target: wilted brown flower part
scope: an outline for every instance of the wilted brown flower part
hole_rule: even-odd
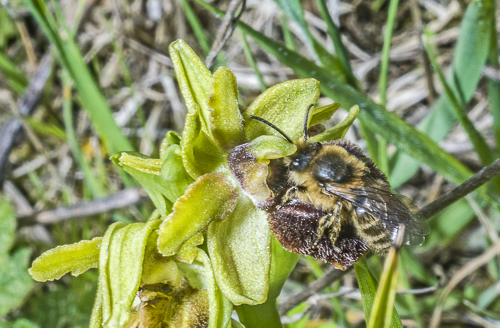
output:
[[[293,199],[278,208],[269,212],[269,219],[270,227],[274,234],[277,240],[281,243],[283,247],[293,252],[325,260],[341,270],[345,270],[352,265],[369,250],[369,246],[362,240],[356,236],[353,228],[348,226],[343,227],[337,240],[335,246],[339,248],[341,252],[336,252],[327,235],[323,235],[320,240],[316,243],[319,219],[327,213],[310,204],[297,199]]]
[[[192,288],[185,277],[176,289],[167,284],[146,285],[140,289],[138,295],[140,299],[140,303],[132,311],[130,319],[124,328],[203,328],[208,327],[208,294],[206,290],[199,290]]]

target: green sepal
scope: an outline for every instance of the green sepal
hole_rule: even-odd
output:
[[[195,104],[201,108],[202,128],[205,133],[210,134],[209,123],[208,97],[212,88],[212,74],[193,50],[183,40],[179,39],[170,44],[169,49],[170,55],[176,74],[179,86],[187,108],[192,108]]]
[[[210,173],[202,176],[190,185],[183,196],[178,199],[174,205],[173,212],[164,222],[159,229],[158,248],[161,253],[166,256],[170,256],[176,254],[187,241],[196,235],[204,231],[213,220],[218,221],[226,219],[231,213],[235,207],[238,196],[238,193],[227,178],[223,175],[219,173]]]
[[[178,197],[182,195],[192,181],[194,181],[187,173],[183,166],[181,146],[174,144],[167,148],[163,154],[164,160],[158,159],[153,159],[141,154],[128,152],[117,153],[111,157],[114,162],[132,176],[139,181],[148,194],[163,218],[167,217],[171,211],[172,205]]]
[[[219,147],[227,152],[236,146],[245,143],[246,139],[244,131],[244,121],[239,109],[238,100],[238,92],[236,78],[231,70],[225,67],[219,67],[213,76],[213,82],[212,91],[208,100],[208,106],[210,114],[210,126],[214,140]]]
[[[270,275],[270,288],[268,298],[271,299],[275,299],[278,297],[285,282],[295,267],[300,257],[300,255],[289,251],[283,248],[281,244],[273,237],[272,240],[272,253]]]
[[[85,240],[69,245],[62,245],[47,251],[42,254],[33,262],[29,272],[33,279],[43,282],[48,281],[57,280],[70,271],[73,276],[78,276],[89,269],[98,267],[99,263],[99,255],[102,237],[97,237],[90,240]]]
[[[143,270],[143,262],[148,239],[153,230],[159,227],[161,220],[151,220],[145,223],[135,223],[128,225],[118,222],[111,225],[102,240],[99,259],[99,275],[97,295],[92,314],[90,327],[121,327],[127,322],[130,316],[130,310],[140,284]]]
[[[355,104],[349,111],[348,115],[342,122],[335,126],[315,136],[310,137],[309,140],[315,142],[322,142],[334,140],[343,138],[354,121],[356,119],[359,112],[359,106]]]
[[[222,170],[225,157],[224,153],[207,134],[202,128],[202,125],[200,119],[200,108],[195,104],[188,112],[186,116],[184,129],[182,135],[181,143],[182,149],[182,157],[185,169],[189,173],[191,177],[195,179],[206,173]]]
[[[249,119],[249,115],[260,117],[274,124],[294,141],[303,135],[303,125],[307,109],[312,105],[316,104],[320,94],[320,86],[318,81],[314,79],[298,79],[284,82],[276,85],[270,88],[260,95],[248,108],[244,113],[245,120],[245,132],[248,140],[252,140],[262,135],[272,135],[281,136],[278,132],[270,127],[262,123],[255,120]]]
[[[248,304],[253,305],[263,303],[267,298],[269,286],[269,273],[271,262],[271,234],[267,220],[267,214],[257,208],[247,196],[241,195],[235,208],[229,219],[223,222],[213,222],[209,227],[207,235],[207,243],[215,274],[220,288],[228,299],[235,305]]]

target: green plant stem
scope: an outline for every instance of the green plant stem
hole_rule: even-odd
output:
[[[282,326],[281,320],[276,306],[276,299],[268,299],[265,303],[257,305],[252,306],[248,305],[242,305],[236,308],[236,311],[240,320],[240,322],[244,324],[246,328],[260,328],[264,327],[269,328],[281,328]]]

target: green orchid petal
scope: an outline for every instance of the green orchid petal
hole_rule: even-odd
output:
[[[219,287],[227,298],[235,305],[248,304],[252,305],[263,303],[267,297],[269,286],[269,274],[271,258],[271,233],[267,221],[267,216],[265,212],[258,210],[249,198],[245,196],[240,196],[236,207],[229,219],[223,222],[213,222],[209,227],[207,238],[207,243],[210,256]]]
[[[298,79],[284,82],[276,85],[268,89],[257,98],[244,113],[245,120],[245,132],[248,140],[252,140],[262,135],[274,135],[279,136],[280,134],[270,127],[258,121],[249,119],[249,115],[260,117],[274,124],[279,128],[294,141],[303,135],[303,124],[307,109],[316,103],[320,94],[320,86],[318,81],[314,79]]]
[[[331,118],[332,115],[339,109],[341,105],[338,103],[333,103],[328,105],[312,109],[311,114],[310,112],[311,118],[309,124],[309,126],[313,126]]]
[[[211,260],[203,250],[197,248],[197,256],[194,262],[190,264],[179,262],[178,266],[186,276],[190,283],[195,288],[208,290],[209,306],[209,317],[208,328],[227,328],[233,311],[233,305],[224,295],[218,287],[214,274]]]
[[[175,255],[176,259],[176,260],[187,263],[192,263],[198,255],[198,247],[196,246],[203,244],[204,238],[202,233],[199,233],[193,237],[188,240],[180,249]]]
[[[183,196],[178,199],[174,205],[173,212],[164,222],[161,226],[158,241],[158,248],[161,253],[166,256],[170,256],[176,254],[186,242],[194,236],[204,231],[211,222],[226,219],[231,213],[235,207],[238,196],[238,193],[227,178],[223,175],[219,173],[210,173],[200,177],[200,178],[190,185]]]
[[[214,74],[212,91],[208,100],[208,107],[210,111],[210,126],[213,138],[219,147],[227,152],[236,146],[245,143],[246,139],[244,131],[244,121],[239,109],[238,100],[238,92],[236,78],[231,70],[225,67],[220,67]]]
[[[315,136],[309,138],[310,141],[317,142],[322,142],[329,141],[337,139],[342,139],[345,135],[352,124],[356,118],[359,112],[359,106],[355,105],[350,109],[347,117],[339,124],[327,130],[322,133]]]
[[[195,104],[188,112],[186,119],[181,141],[182,151],[182,158],[186,171],[195,179],[206,173],[223,170],[224,154],[220,148],[215,143],[204,131],[200,119],[200,112],[199,107]]]
[[[159,227],[161,220],[152,220],[145,223],[137,223],[126,225],[118,222],[109,227],[102,241],[99,260],[99,275],[98,290],[93,310],[90,327],[121,327],[129,320],[131,307],[140,284],[143,268],[143,261],[148,239],[153,230]]]
[[[180,145],[181,138],[179,134],[173,131],[168,131],[166,134],[165,138],[163,139],[159,149],[160,159],[164,160],[165,158],[165,153],[168,148],[173,145]]]
[[[163,154],[164,160],[157,159],[153,159],[141,154],[130,152],[124,152],[113,155],[111,159],[119,166],[139,181],[148,194],[161,215],[164,219],[171,211],[172,205],[178,197],[182,195],[192,181],[194,181],[187,173],[183,166],[181,146],[174,144],[167,148]]]
[[[201,60],[192,49],[184,41],[180,39],[171,43],[169,49],[170,55],[176,74],[180,89],[188,109],[196,105],[201,109],[201,114],[203,129],[205,133],[210,134],[209,125],[209,112],[207,103],[212,87],[212,74],[206,67]]]
[[[60,278],[70,271],[73,276],[78,276],[89,269],[98,267],[99,263],[99,255],[102,238],[97,237],[91,240],[84,240],[74,244],[66,245],[62,245],[47,251],[42,254],[33,262],[29,272],[34,279],[42,282],[55,280]]]
[[[179,285],[182,279],[183,275],[179,269],[174,259],[164,256],[158,252],[157,245],[158,233],[154,230],[149,237],[147,243],[143,263],[143,270],[141,280],[141,285],[168,284],[175,287]]]

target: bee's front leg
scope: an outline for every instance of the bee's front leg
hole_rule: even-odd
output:
[[[282,198],[280,203],[281,204],[277,206],[278,210],[280,208],[289,201],[295,198],[295,194],[299,189],[299,187],[297,186],[293,186],[286,190],[285,194]]]
[[[317,245],[327,229],[328,231],[328,237],[335,252],[341,253],[341,250],[334,245],[340,233],[341,229],[341,216],[340,216],[342,208],[342,204],[339,200],[336,207],[332,213],[324,216],[320,218],[318,224],[317,237],[314,246]]]

